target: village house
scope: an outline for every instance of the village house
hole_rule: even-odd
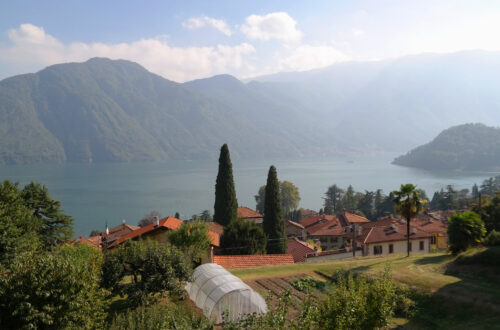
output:
[[[306,239],[310,239],[319,240],[322,250],[339,249],[351,244],[351,236],[347,235],[352,232],[356,227],[360,227],[367,223],[370,223],[370,220],[350,212],[343,211],[340,215],[321,215],[313,217],[300,219],[299,223],[304,226],[306,233]]]
[[[91,245],[99,249],[103,249],[103,246],[108,246],[112,244],[122,236],[127,234],[140,228],[140,227],[127,224],[124,222],[119,225],[106,230],[102,232],[98,235],[85,238],[80,237],[75,239],[70,240],[70,243],[83,243]]]
[[[401,254],[407,252],[407,229],[405,223],[396,222],[389,225],[381,226],[374,226],[370,228],[363,241],[363,256],[369,256],[380,255]],[[411,226],[410,231],[410,241],[409,245],[411,254],[420,253],[429,253],[430,251],[431,240],[432,234],[424,231],[414,226]]]
[[[295,263],[299,262],[303,262],[306,260],[307,256],[318,252],[315,247],[305,242],[300,240],[296,237],[288,240],[287,245],[287,252],[292,255]]]
[[[417,215],[418,216],[413,217],[410,223],[412,227],[413,226],[428,233],[432,234],[431,241],[430,245],[431,249],[446,249],[448,246],[447,225],[442,219],[436,217],[431,213],[424,212]],[[380,218],[372,224],[375,226],[380,226],[389,225],[393,223],[406,223],[406,221],[401,219],[397,219],[390,216]]]
[[[170,216],[160,220],[156,220],[155,223],[147,225],[148,226],[141,227],[134,231],[126,234],[122,236],[112,244],[108,248],[113,248],[122,243],[126,240],[130,239],[134,240],[140,238],[145,238],[154,240],[159,242],[164,243],[168,242],[167,232],[172,230],[176,230],[180,228],[183,222],[183,221],[174,217]],[[220,235],[212,230],[209,230],[208,233],[211,240],[212,247],[218,247],[219,243]]]
[[[258,212],[251,209],[247,207],[238,207],[237,210],[237,217],[243,219],[243,220],[252,222],[260,226],[262,226],[263,220],[263,215],[262,215]]]
[[[303,241],[305,241],[307,237],[307,234],[305,229],[303,225],[297,222],[292,221],[290,220],[286,220],[285,223],[285,231],[287,238],[292,238],[296,237]]]

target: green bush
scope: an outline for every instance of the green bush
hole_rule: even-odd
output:
[[[448,224],[448,234],[451,253],[456,253],[467,250],[471,246],[479,244],[486,233],[484,223],[476,212],[469,211],[464,212],[457,212],[452,216],[450,218]]]
[[[380,277],[371,280],[361,277],[355,278],[352,273],[338,272],[333,277],[335,284],[326,299],[320,303],[319,308],[320,319],[319,320],[320,328],[329,329],[372,329],[383,328],[387,326],[388,322],[394,311],[396,304],[396,299],[395,288],[388,268]]]
[[[484,242],[484,245],[489,246],[500,246],[500,232],[495,231],[497,230],[492,230],[485,238],[483,242]]]
[[[403,315],[411,315],[414,308],[414,303],[409,296],[398,291],[393,282],[388,268],[381,276],[373,279],[355,276],[351,273],[339,272],[333,275],[333,284],[331,290],[327,291],[324,297],[317,299],[309,295],[304,299],[302,307],[298,315],[287,321],[291,297],[291,293],[287,291],[282,293],[275,307],[270,309],[266,315],[249,314],[235,322],[228,322],[224,323],[224,329],[271,329],[275,330],[284,329],[377,329],[387,327],[389,319],[396,311]]]
[[[126,311],[118,315],[114,318],[109,326],[109,330],[146,330],[183,329],[208,329],[213,329],[213,325],[208,320],[202,316],[197,316],[185,306],[169,303],[160,305],[157,304],[148,306],[142,305],[135,309]]]
[[[105,307],[105,302],[108,295],[107,291],[99,288],[98,282],[101,270],[102,253],[94,248],[83,244],[77,247],[64,246],[52,252],[39,252],[29,255],[25,254],[15,259],[6,272],[0,271],[0,328],[7,329],[18,329],[22,328],[31,329],[101,329],[106,316]]]
[[[325,283],[308,276],[309,277],[306,277],[294,280],[290,283],[292,287],[299,291],[311,292],[315,289],[324,289],[325,285]]]

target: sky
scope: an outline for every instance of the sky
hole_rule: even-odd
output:
[[[320,68],[347,61],[371,61],[423,53],[448,53],[466,50],[500,51],[500,0],[353,0],[273,1],[201,0],[197,1],[67,0],[54,1],[0,0],[0,79],[19,74],[35,72],[53,64],[68,62],[81,62],[93,57],[106,57],[114,59],[125,59],[137,62],[149,70],[173,81],[182,82],[226,73],[241,78],[286,71],[302,71]]]

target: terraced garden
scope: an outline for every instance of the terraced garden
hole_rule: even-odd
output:
[[[408,257],[402,256],[361,258],[279,266],[272,266],[233,270],[233,274],[240,277],[253,288],[265,296],[270,291],[275,299],[283,290],[291,290],[293,307],[296,311],[306,294],[296,289],[290,284],[296,279],[309,276],[326,282],[333,273],[340,269],[350,270],[372,276],[378,274],[389,264],[395,281],[413,292],[417,306],[414,317],[407,319],[393,319],[393,328],[414,329],[436,328],[441,329],[500,329],[500,248],[483,249],[472,250],[458,258],[445,253],[435,253]]]

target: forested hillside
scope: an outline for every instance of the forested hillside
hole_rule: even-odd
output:
[[[500,170],[500,128],[490,127],[480,124],[466,124],[449,128],[441,133],[433,140],[429,143],[418,147],[403,155],[395,159],[393,163],[399,165],[427,169],[479,170]]]

